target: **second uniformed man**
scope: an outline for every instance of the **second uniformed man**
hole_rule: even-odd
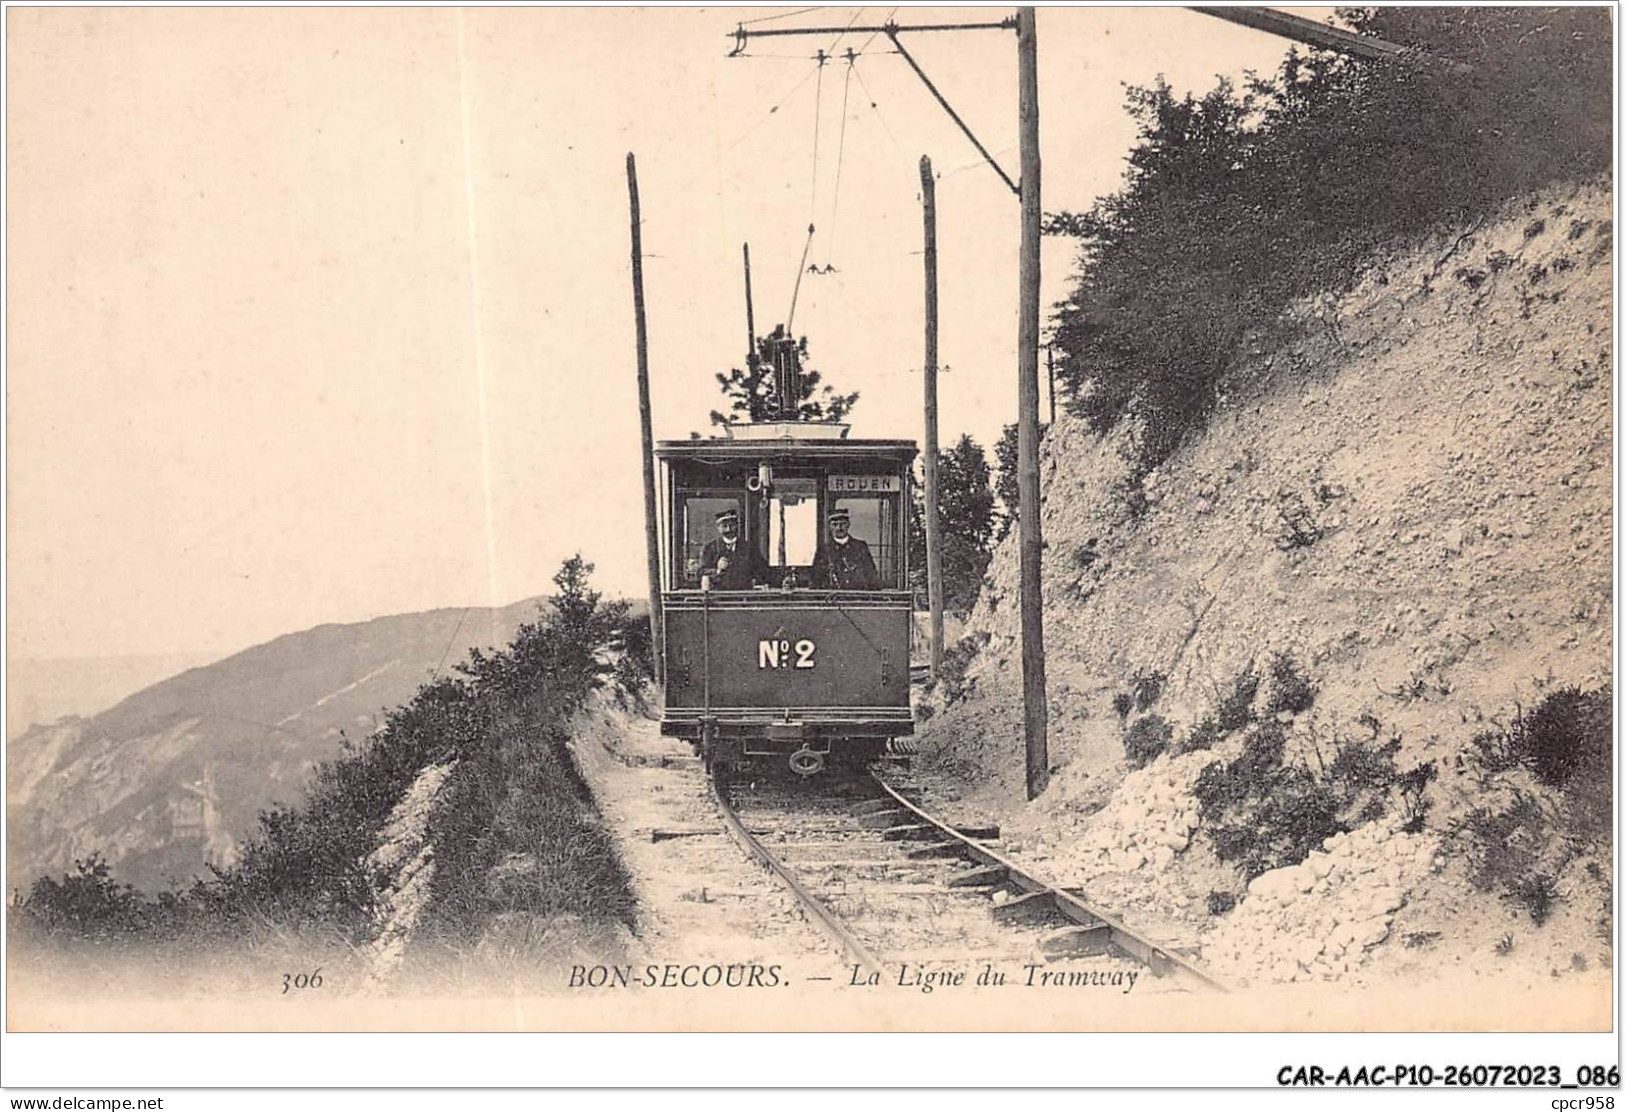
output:
[[[866,543],[850,535],[850,513],[845,509],[837,506],[828,514],[829,540],[817,553],[811,568],[812,585],[816,589],[852,590],[876,590],[880,584],[876,565]]]

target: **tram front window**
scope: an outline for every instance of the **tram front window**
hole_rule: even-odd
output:
[[[819,523],[816,479],[778,479],[772,486],[768,507],[768,559],[771,567],[803,572],[810,567],[817,551]]]
[[[691,495],[682,500],[681,545],[677,569],[680,589],[696,589],[700,587],[702,558],[706,545],[719,536],[716,524],[716,515],[730,509],[737,511],[742,507],[743,499],[737,496],[725,495]]]
[[[843,495],[831,496],[836,510],[845,514],[847,536],[862,543],[875,568],[875,581],[866,588],[896,589],[901,579],[899,553],[893,541],[897,528],[896,499],[886,496]],[[833,546],[837,539],[834,528],[830,528],[826,543]]]

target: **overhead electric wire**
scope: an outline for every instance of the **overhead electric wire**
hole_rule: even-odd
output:
[[[812,76],[816,79],[810,175],[808,236],[797,272],[788,318],[793,321],[802,275],[808,271],[807,261],[814,237],[818,195],[822,113],[822,74],[836,47],[867,9],[859,8],[826,50],[821,48],[814,57],[814,69],[787,92],[783,98],[726,149],[731,150],[743,143],[770,117],[778,112]],[[857,60],[882,32],[888,30],[898,8],[894,6],[887,14],[884,26],[872,30],[862,47],[855,51],[849,47],[845,55],[849,65],[843,80],[841,115],[831,219],[831,234],[824,267],[809,268],[816,273],[827,274],[835,272],[832,259],[838,225],[839,203],[844,167],[845,130],[849,111],[851,79],[855,73],[863,91],[893,146],[902,154],[901,147],[856,65]],[[739,26],[770,21],[818,10],[813,7],[740,22]],[[744,53],[745,33],[741,30],[733,57],[793,57],[784,55],[748,55]]]
[[[821,96],[822,72],[827,59],[825,54],[821,49],[816,57],[818,81],[816,85],[812,145],[811,192],[809,214],[809,220],[816,219],[817,177],[821,116]]]
[[[823,10],[822,6],[816,6],[799,9],[794,11],[778,13],[772,15],[749,20],[740,21],[741,26],[776,20]]]
[[[847,29],[840,32],[831,43],[828,49],[828,53],[833,55],[837,46],[850,28],[855,25],[866,8],[859,8],[847,25]]]
[[[898,152],[903,153],[900,145],[896,139],[879,108],[877,100],[869,89],[861,73],[854,64],[853,71],[857,77],[860,85],[869,101],[871,108]]]
[[[806,60],[817,57],[804,54],[752,54],[740,54],[734,57],[741,60]]]
[[[879,109],[877,100],[868,89],[861,73],[856,71],[855,60],[851,68],[857,75],[859,83],[870,103],[871,108],[899,154],[903,153],[899,144]],[[858,54],[864,53],[881,32],[876,29],[859,49]],[[899,8],[893,7],[888,13],[883,22],[884,25],[890,25]]]
[[[460,615],[451,635],[447,642],[438,662],[431,671],[431,676],[438,676],[441,669],[472,607],[465,607]]]
[[[936,177],[941,180],[954,176],[967,170],[987,167],[987,160],[978,158],[937,172]],[[996,157],[1016,152],[1018,148],[1014,145],[1009,145],[992,152]]]
[[[779,102],[774,106],[726,149],[730,151],[740,145],[758,128],[781,109],[822,67],[821,64],[816,66],[791,88]]]
[[[848,49],[848,69],[843,82],[843,92],[834,194],[832,205],[831,230],[828,244],[826,248],[826,261],[824,273],[830,273],[833,268],[832,257],[838,231],[838,218],[840,191],[844,161],[844,139],[846,127],[850,84],[855,65],[856,55]]]
[[[830,240],[825,252],[826,262],[821,271],[814,263],[813,272],[826,274],[834,271],[831,260],[835,234],[838,229],[838,209],[844,150],[844,139],[851,73],[854,55],[849,46],[848,51],[848,70],[843,82],[843,91],[834,196],[832,204],[831,231]],[[846,29],[837,35],[828,48],[828,53],[833,57],[836,49],[850,28],[855,25],[867,9],[860,6],[849,21]]]

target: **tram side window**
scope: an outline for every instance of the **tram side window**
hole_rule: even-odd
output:
[[[682,500],[681,543],[677,568],[679,589],[696,589],[700,587],[701,560],[705,546],[718,536],[715,519],[717,514],[727,509],[742,511],[742,500],[737,496],[719,495],[715,496],[691,495]]]

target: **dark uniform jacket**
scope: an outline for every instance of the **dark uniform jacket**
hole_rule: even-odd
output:
[[[845,590],[873,590],[878,588],[878,574],[875,563],[865,542],[856,538],[851,538],[843,545],[830,541],[816,554],[811,570],[813,588]]]
[[[725,540],[719,537],[707,543],[702,552],[701,574],[711,576],[711,588],[719,590],[750,590],[754,585],[768,582],[769,568],[757,549],[742,537],[737,540],[734,548],[730,553]],[[721,557],[727,557],[728,566],[719,573],[716,567]]]

